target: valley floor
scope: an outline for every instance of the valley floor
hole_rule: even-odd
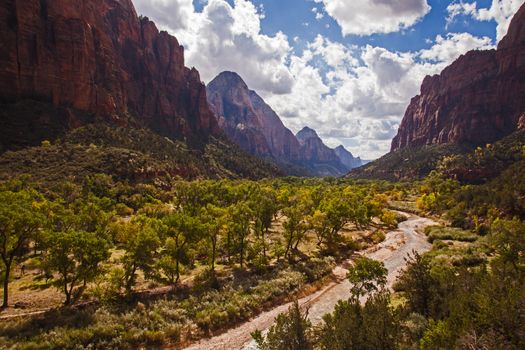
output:
[[[431,247],[423,232],[424,228],[437,224],[433,220],[406,213],[403,214],[409,217],[407,221],[400,223],[398,229],[387,233],[386,238],[383,242],[364,251],[360,254],[382,262],[388,270],[388,284],[391,288],[399,273],[406,265],[405,259],[409,253],[414,251],[421,253],[428,251]],[[189,350],[224,350],[243,349],[248,350],[257,349],[256,345],[251,339],[251,333],[257,330],[266,330],[274,323],[277,316],[289,309],[292,303],[287,303],[264,313],[234,329],[215,337],[203,340],[187,348]],[[335,277],[334,281],[315,293],[303,298],[298,301],[301,307],[308,310],[308,316],[314,325],[320,323],[324,315],[332,311],[339,300],[347,300],[350,296],[350,283],[346,277],[348,271],[345,267],[351,260],[347,260],[344,264],[336,266],[332,272]]]

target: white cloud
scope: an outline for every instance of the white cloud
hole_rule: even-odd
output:
[[[494,20],[497,24],[497,41],[499,42],[506,34],[513,16],[525,1],[525,0],[493,0],[491,6],[488,8],[478,8],[477,2],[467,3],[461,1],[450,4],[447,8],[449,15],[446,22],[450,23],[457,17],[463,15],[470,16],[479,21],[490,21]]]
[[[426,0],[353,0],[349,1],[345,0],[323,0],[325,7],[327,13],[336,20],[341,27],[343,35],[370,35],[376,33],[387,33],[396,32],[404,28],[408,28],[416,23],[430,11],[431,9]]]
[[[196,12],[191,0],[135,0],[138,12],[151,17],[163,29],[167,30],[176,36],[185,47],[185,57],[188,65],[197,67],[203,80],[208,82],[221,72],[225,70],[237,71],[253,89],[276,94],[290,93],[294,80],[286,63],[291,50],[287,36],[281,32],[271,36],[261,34],[260,29],[261,12],[263,8],[254,6],[252,2],[245,0],[235,0],[232,7],[224,0],[209,0],[205,6],[202,12]]]
[[[256,90],[278,113],[286,125],[295,132],[307,125],[317,130],[319,134],[330,146],[345,145],[350,151],[367,159],[375,158],[387,152],[410,99],[418,93],[422,80],[426,75],[438,73],[461,54],[471,49],[491,47],[490,38],[478,38],[466,33],[452,33],[429,40],[431,48],[417,52],[394,52],[378,46],[350,46],[330,40],[320,35],[305,45],[305,50],[295,55],[291,49],[290,42],[302,40],[298,37],[292,39],[281,33],[272,36],[262,35],[260,27],[262,10],[247,0],[235,0],[232,7],[224,0],[208,0],[202,12],[196,12],[190,0],[135,0],[139,12],[149,16],[163,28],[174,34],[186,48],[185,53],[188,64],[197,67],[204,81],[208,82],[224,69],[238,72],[252,89]],[[330,15],[328,4],[341,7],[339,23],[352,17],[366,22],[361,32],[384,32],[408,27],[430,10],[425,0],[384,0],[362,1],[313,0],[323,5]],[[342,24],[343,30],[352,31],[355,24]],[[357,10],[348,16],[348,9]],[[317,8],[313,13],[321,13],[322,9]]]
[[[486,50],[495,48],[490,37],[476,37],[468,33],[449,33],[444,37],[440,35],[436,36],[435,44],[429,49],[421,51],[421,58],[432,61],[451,63],[462,54],[475,49]]]
[[[424,76],[438,73],[460,55],[471,49],[483,49],[492,47],[489,38],[476,38],[469,34],[459,33],[436,38],[431,48],[417,52],[393,52],[384,48],[367,45],[363,47],[348,47],[319,35],[310,43],[300,57],[293,56],[290,67],[295,81],[291,93],[280,96],[270,95],[264,96],[268,103],[278,112],[287,126],[296,132],[306,124],[317,130],[319,135],[331,146],[344,145],[355,154],[360,155],[367,159],[378,157],[389,151],[391,138],[395,135],[399,124],[412,97],[418,94]],[[447,47],[453,47],[453,51],[449,53],[445,51]]]

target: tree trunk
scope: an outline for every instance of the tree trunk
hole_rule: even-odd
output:
[[[2,309],[6,309],[8,306],[8,293],[9,281],[11,266],[11,262],[5,262],[4,260],[5,268],[3,287],[3,300]]]
[[[244,255],[244,239],[241,239],[240,248],[240,268],[243,269]]]
[[[263,255],[266,262],[267,260],[267,253],[266,238],[268,234],[268,230],[269,229],[265,228],[262,233],[263,251]]]
[[[217,238],[215,237],[216,238],[212,238],[212,249],[211,266],[211,271],[214,272],[215,270],[215,264],[216,252]]]
[[[66,280],[64,280],[64,291],[66,298],[64,304],[65,305],[69,305],[71,302],[71,292],[68,288],[68,284]]]
[[[176,262],[176,277],[175,284],[177,284],[179,282],[180,278],[180,273],[179,260],[177,257]]]

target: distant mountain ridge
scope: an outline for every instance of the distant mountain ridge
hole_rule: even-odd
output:
[[[326,146],[313,129],[305,128],[295,135],[284,125],[279,117],[256,92],[252,91],[238,74],[234,72],[222,72],[208,84],[207,89],[208,102],[218,121],[219,125],[228,137],[242,148],[250,153],[259,157],[272,159],[283,164],[292,164],[303,168],[305,174],[310,174],[320,176],[340,176],[348,172],[351,168],[340,159],[335,151]],[[360,160],[349,161],[349,156],[354,157],[349,153],[344,155],[346,163],[353,165],[360,164]],[[297,167],[294,172],[297,176]]]
[[[340,145],[334,149],[335,152],[338,157],[343,164],[344,165],[350,170],[357,168],[365,164],[365,160],[364,162],[360,157],[354,157],[352,153],[347,150],[344,146]]]

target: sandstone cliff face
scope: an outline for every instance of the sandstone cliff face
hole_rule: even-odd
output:
[[[337,156],[343,165],[349,170],[359,167],[363,165],[363,162],[360,157],[354,157],[352,153],[347,150],[344,146],[341,145],[334,149],[334,150]]]
[[[347,173],[349,169],[344,165],[334,150],[325,145],[322,140],[312,128],[305,127],[295,135],[301,145],[301,160],[304,165],[311,169],[315,169],[317,173],[323,176],[339,176]]]
[[[295,135],[301,145],[301,151],[302,159],[306,161],[313,162],[311,161],[320,162],[338,162],[339,159],[334,150],[326,146],[321,139],[317,134],[315,130],[305,127]]]
[[[462,56],[439,75],[425,78],[421,88],[421,94],[412,99],[398,132],[392,143],[392,151],[411,146],[420,146],[428,144],[461,143],[476,145],[492,142],[509,134],[517,129],[519,118],[525,110],[525,4],[518,12],[513,19],[507,35],[500,43],[497,50],[483,51],[472,51]]]
[[[130,0],[3,0],[0,4],[0,100],[14,112],[2,114],[0,122],[5,127],[11,127],[23,123],[17,118],[15,105],[21,101],[31,100],[46,105],[51,104],[55,112],[43,111],[33,113],[32,119],[24,122],[31,124],[31,128],[44,128],[69,129],[83,124],[86,118],[96,118],[120,125],[135,123],[148,127],[166,136],[174,138],[199,138],[220,132],[217,123],[207,105],[205,88],[197,71],[184,67],[184,51],[175,38],[164,32],[159,32],[154,23],[145,18],[139,18]]]
[[[210,107],[218,119],[220,127],[224,130],[227,136],[248,152],[261,157],[271,157],[278,160],[295,161],[299,159],[299,143],[291,131],[286,128],[278,116],[264,101],[257,93],[251,91],[239,75],[233,72],[223,72],[207,85],[207,94]]]

